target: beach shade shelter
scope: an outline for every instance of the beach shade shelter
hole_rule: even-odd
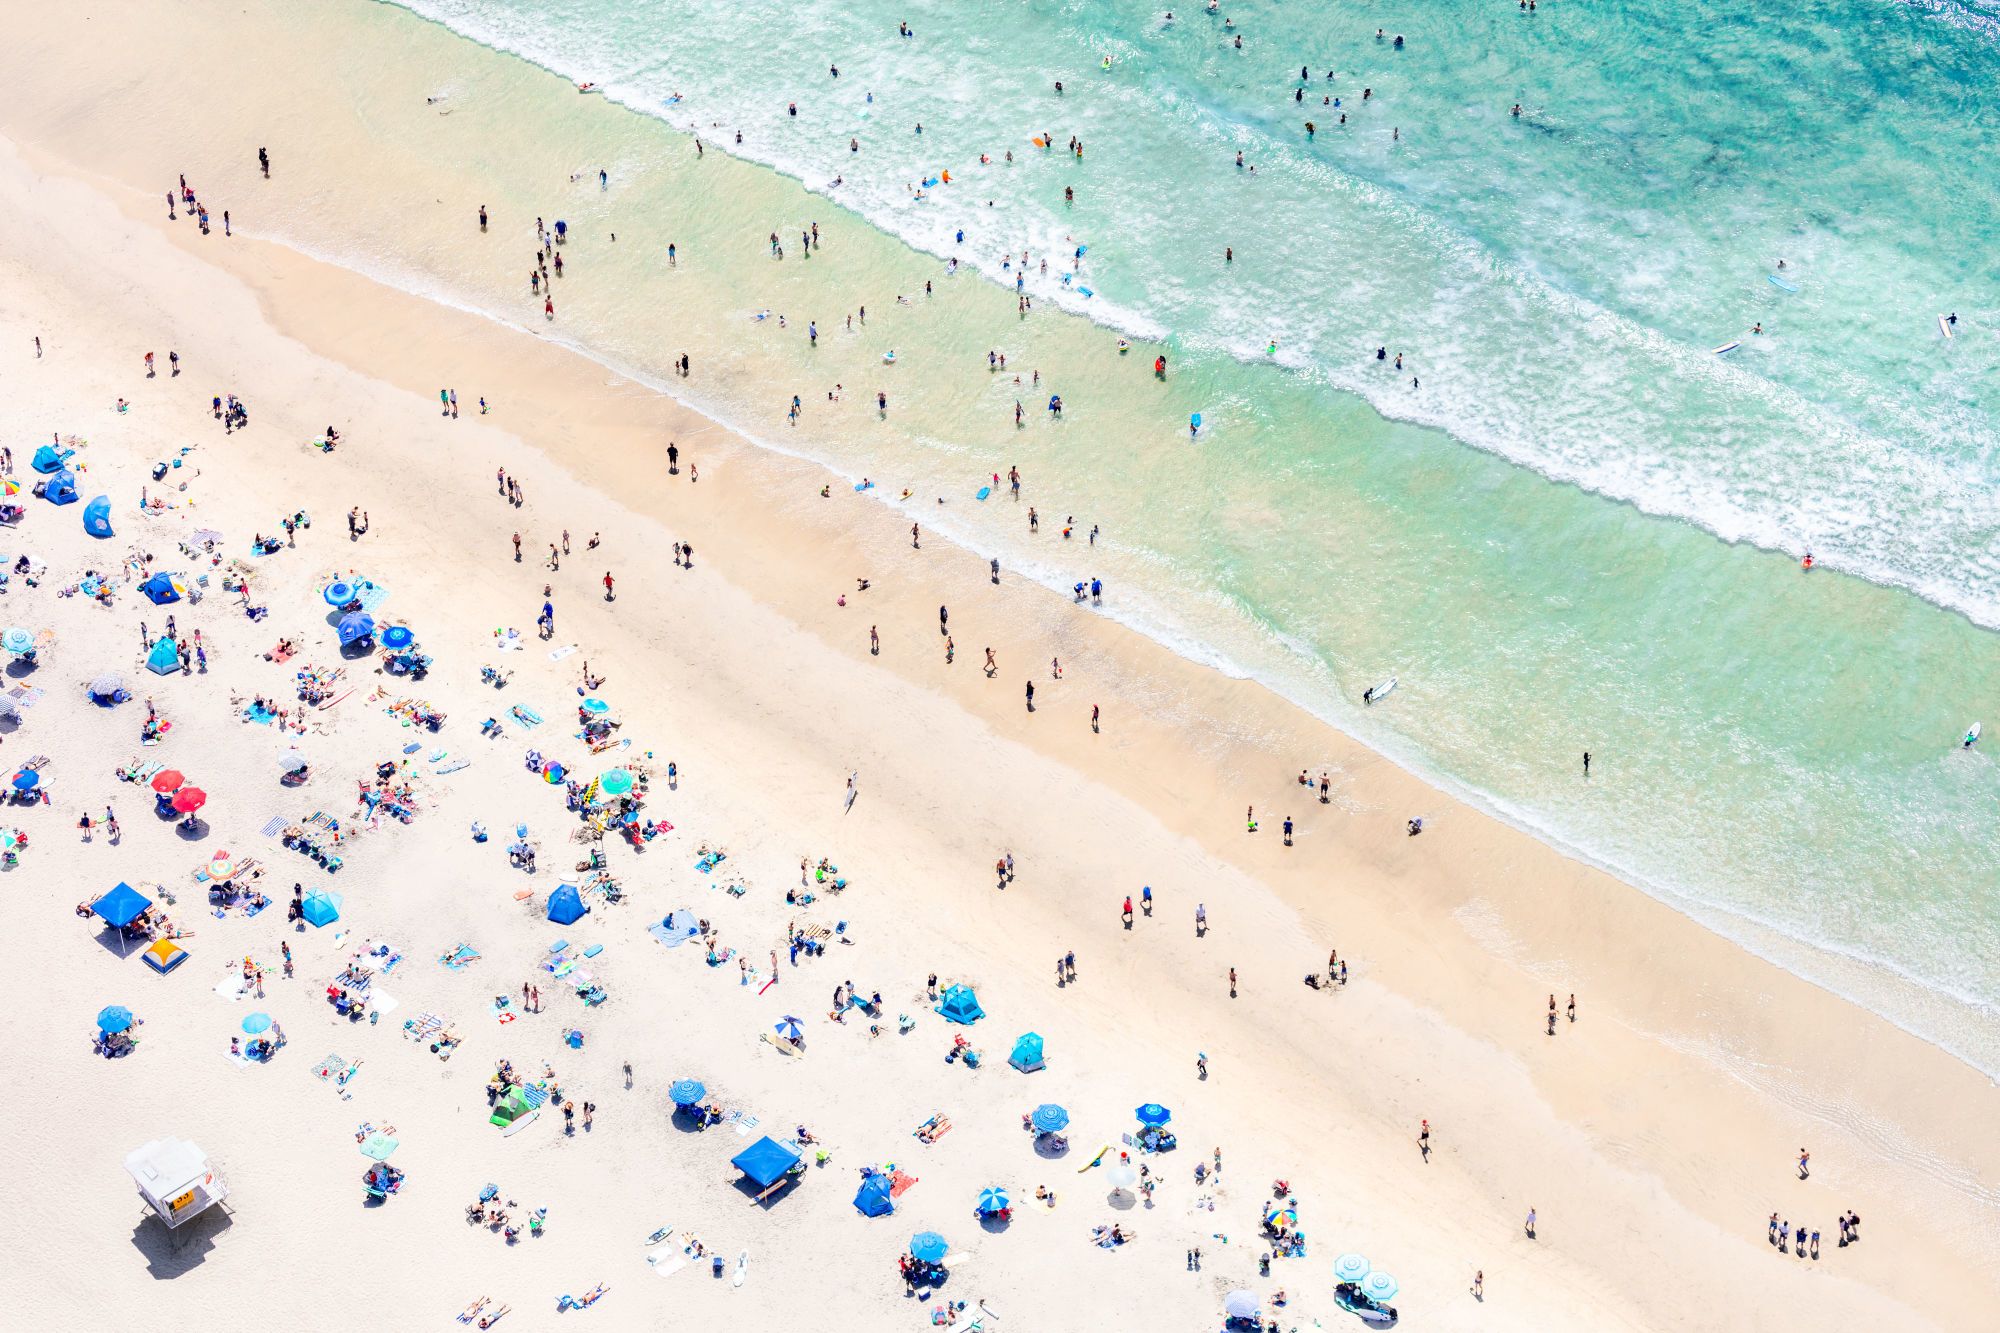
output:
[[[946,1239],[936,1232],[924,1232],[913,1235],[909,1249],[910,1255],[921,1263],[936,1264],[943,1260],[950,1248]]]
[[[1233,1320],[1251,1321],[1260,1318],[1261,1307],[1258,1297],[1252,1292],[1241,1288],[1228,1293],[1224,1298],[1223,1307],[1226,1316]]]
[[[278,765],[281,772],[288,773],[298,772],[308,767],[309,762],[306,756],[300,751],[296,749],[289,749],[278,755]]]
[[[676,1107],[690,1107],[698,1105],[706,1095],[707,1089],[701,1081],[691,1078],[683,1078],[672,1084],[669,1090],[670,1099]]]
[[[154,642],[147,655],[145,664],[148,670],[157,675],[167,676],[177,673],[180,669],[179,647],[173,638],[163,637]]]
[[[269,1030],[273,1023],[271,1017],[266,1013],[260,1011],[248,1015],[242,1020],[241,1027],[246,1034],[257,1035]]]
[[[1297,1212],[1295,1208],[1278,1204],[1266,1206],[1264,1222],[1267,1227],[1277,1228],[1296,1229],[1298,1224]]]
[[[505,1128],[533,1109],[524,1092],[518,1087],[509,1087],[495,1102],[493,1112],[489,1118],[489,1124]]]
[[[343,899],[340,895],[316,889],[305,897],[302,907],[302,913],[305,920],[316,928],[322,928],[338,920]]]
[[[972,988],[961,985],[953,985],[946,990],[938,1006],[938,1012],[949,1022],[970,1025],[985,1015]]]
[[[1339,1256],[1334,1263],[1334,1274],[1339,1281],[1357,1283],[1369,1273],[1371,1265],[1365,1257],[1357,1253],[1350,1252]]]
[[[886,1175],[878,1173],[866,1177],[862,1182],[853,1201],[854,1207],[865,1217],[878,1217],[893,1213],[895,1205],[892,1194],[893,1187],[891,1179]]]
[[[622,767],[606,770],[599,778],[599,789],[603,794],[615,797],[628,794],[633,789],[634,777],[630,770]]]
[[[1021,1072],[1034,1072],[1045,1068],[1043,1054],[1043,1038],[1038,1034],[1029,1032],[1017,1039],[1009,1063]]]
[[[588,912],[575,885],[561,884],[551,894],[547,903],[546,915],[548,920],[559,925],[573,924]]]
[[[126,1156],[125,1165],[147,1206],[171,1229],[226,1198],[228,1191],[221,1174],[209,1162],[204,1152],[194,1143],[173,1138],[152,1141]]]
[[[385,1162],[399,1145],[399,1141],[379,1132],[370,1134],[360,1145],[360,1151],[363,1156],[377,1162]]]
[[[31,769],[23,769],[16,772],[11,781],[13,790],[20,793],[32,792],[40,785],[40,777],[38,771]]]
[[[186,961],[188,954],[174,940],[162,938],[155,941],[143,952],[142,957],[147,965],[161,975],[167,974]]]
[[[58,450],[53,444],[45,444],[38,448],[32,461],[33,470],[42,474],[51,474],[62,470],[68,453]]]
[[[23,627],[10,627],[0,633],[0,647],[10,654],[17,656],[24,655],[33,650],[34,644],[33,636]]]
[[[134,1016],[130,1008],[120,1005],[110,1005],[101,1010],[97,1016],[97,1023],[100,1031],[108,1035],[127,1031],[133,1026]]]
[[[98,496],[88,502],[83,513],[83,527],[91,537],[103,539],[110,538],[113,534],[110,516],[111,512],[110,502],[108,496]]]
[[[789,1042],[796,1043],[803,1039],[803,1028],[799,1019],[788,1015],[781,1018],[774,1026],[774,1031],[783,1039]]]
[[[1388,1273],[1377,1270],[1369,1273],[1359,1284],[1361,1291],[1371,1299],[1384,1304],[1394,1298],[1400,1289],[1396,1279]]]
[[[1135,1109],[1134,1115],[1142,1125],[1152,1128],[1163,1126],[1171,1120],[1172,1111],[1157,1103],[1147,1103]]]
[[[1043,1104],[1036,1107],[1029,1118],[1037,1133],[1046,1134],[1056,1133],[1068,1126],[1070,1118],[1065,1108],[1056,1104]]]
[[[400,650],[410,647],[415,641],[413,632],[405,625],[391,625],[383,628],[380,634],[380,640],[383,646],[392,650]]]
[[[988,1187],[981,1192],[976,1211],[983,1216],[992,1216],[997,1215],[1009,1209],[1011,1201],[1006,1191],[998,1187]]]
[[[92,905],[92,911],[113,928],[127,927],[152,905],[152,901],[126,883],[121,882]]]
[[[184,814],[192,814],[204,806],[207,799],[205,791],[196,787],[184,786],[175,792],[172,805],[175,811]]]
[[[139,590],[156,605],[170,604],[181,600],[187,590],[177,575],[162,572],[155,574],[140,585]]]
[[[156,793],[169,794],[178,790],[185,782],[185,777],[179,770],[167,769],[155,775],[151,782],[151,787]]]
[[[374,633],[375,625],[373,617],[365,611],[356,611],[343,616],[338,625],[338,637],[342,646],[346,647],[369,637]]]
[[[357,594],[354,584],[345,580],[335,580],[327,585],[322,591],[322,597],[327,604],[338,607],[354,600]]]
[[[44,497],[53,504],[61,506],[73,503],[78,499],[75,475],[65,467],[53,475],[45,485]]]
[[[757,1196],[760,1200],[784,1183],[801,1161],[801,1151],[793,1145],[781,1142],[769,1136],[765,1136],[732,1159],[732,1166],[757,1185],[762,1192]]]
[[[116,702],[125,689],[125,683],[122,676],[116,673],[105,673],[93,679],[88,686],[88,694],[94,701],[105,702]]]

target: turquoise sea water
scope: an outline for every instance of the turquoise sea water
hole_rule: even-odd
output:
[[[1134,3],[736,5],[724,13],[680,0],[408,0],[416,12],[579,81],[658,121],[604,122],[617,203],[580,199],[572,216],[653,208],[690,255],[731,245],[739,325],[687,334],[703,366],[731,364],[733,338],[800,384],[689,383],[690,397],[738,425],[851,470],[956,495],[1019,462],[1050,520],[1032,541],[1009,506],[956,507],[942,525],[1057,584],[1104,573],[1121,614],[1192,653],[1256,674],[1386,751],[1984,1066],[2000,1070],[2000,771],[1956,740],[1976,717],[2000,724],[2000,264],[2000,9],[1991,4],[1550,2],[1222,6],[1219,13]],[[887,345],[899,348],[889,420],[819,407],[828,373],[799,335],[811,316],[830,340],[851,299],[814,297],[833,270],[765,260],[763,238],[845,210],[931,257],[877,243],[869,253],[873,324],[834,375],[871,400]],[[649,174],[686,147],[667,125],[779,170],[825,196],[755,220],[646,193]],[[667,378],[637,276],[619,301],[566,302],[564,331],[612,361]],[[956,257],[995,285],[937,317],[890,304]],[[1104,528],[1104,545],[1081,552],[1049,535],[1057,509]],[[993,346],[1048,377],[1021,390],[985,370]],[[1151,344],[1117,358],[1113,331],[1163,338],[1170,378],[1153,381]],[[1393,672],[1403,684],[1383,707],[1361,709],[1360,689]],[[785,335],[747,315],[766,306],[793,315]],[[782,418],[792,391],[809,407],[796,432]],[[1039,409],[1053,389],[1069,409],[1060,426]],[[1016,276],[1038,313],[1015,318]]]

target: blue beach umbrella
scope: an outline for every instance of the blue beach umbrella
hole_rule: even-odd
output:
[[[923,1232],[913,1236],[910,1246],[910,1254],[921,1263],[938,1263],[944,1258],[949,1248],[947,1241],[937,1232]]]
[[[373,617],[364,611],[356,611],[348,614],[341,619],[337,628],[338,637],[343,647],[373,635],[376,627]]]
[[[1365,1257],[1357,1253],[1347,1253],[1339,1256],[1332,1265],[1337,1280],[1348,1282],[1358,1282],[1370,1272],[1370,1263]]]
[[[1069,1122],[1069,1114],[1062,1106],[1054,1104],[1042,1104],[1035,1109],[1031,1116],[1031,1123],[1039,1133],[1055,1133],[1066,1127]]]
[[[691,1106],[699,1104],[705,1096],[707,1090],[701,1081],[690,1078],[685,1078],[675,1082],[670,1089],[670,1098],[676,1106]]]
[[[33,637],[25,628],[11,627],[0,633],[0,644],[8,653],[19,655],[29,652],[33,646]]]
[[[978,1212],[984,1215],[996,1214],[1010,1208],[1010,1198],[1003,1189],[996,1187],[989,1187],[981,1192],[978,1204]]]
[[[360,1145],[359,1150],[363,1156],[378,1162],[386,1161],[399,1145],[399,1141],[379,1132],[370,1134]]]
[[[800,1020],[792,1016],[784,1016],[774,1026],[775,1032],[784,1039],[795,1042],[803,1038],[803,1029]]]
[[[608,711],[610,706],[605,700],[595,697],[587,697],[580,706],[587,712],[594,715],[602,714]]]
[[[630,770],[625,768],[615,768],[604,771],[599,780],[600,791],[606,795],[615,796],[625,795],[633,789],[634,779]]]
[[[336,580],[328,585],[323,591],[323,599],[330,605],[337,607],[353,600],[356,594],[354,585],[344,580]]]
[[[1399,1290],[1399,1285],[1395,1278],[1385,1272],[1372,1271],[1360,1283],[1362,1292],[1375,1301],[1386,1302],[1394,1298]]]
[[[260,1011],[247,1015],[242,1021],[241,1025],[244,1032],[254,1035],[263,1033],[271,1027],[273,1021],[268,1014]]]
[[[1171,1120],[1171,1111],[1158,1103],[1149,1103],[1136,1108],[1135,1115],[1141,1124],[1150,1127],[1160,1127]]]
[[[12,785],[16,791],[25,792],[33,790],[38,786],[40,781],[38,771],[31,769],[23,769],[16,773],[12,780]]]
[[[380,638],[383,646],[392,650],[399,650],[409,647],[414,641],[414,633],[405,625],[391,625],[381,631]]]
[[[97,1022],[101,1031],[107,1034],[114,1034],[128,1030],[133,1025],[134,1017],[130,1009],[121,1005],[111,1005],[101,1010],[97,1016]]]

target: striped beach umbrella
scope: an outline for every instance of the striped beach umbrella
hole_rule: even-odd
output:
[[[691,1106],[699,1104],[705,1096],[707,1090],[701,1081],[691,1078],[684,1078],[675,1082],[670,1089],[670,1098],[676,1106]]]
[[[1056,1104],[1042,1104],[1031,1113],[1030,1120],[1036,1131],[1044,1134],[1055,1133],[1065,1128],[1069,1123],[1069,1114],[1064,1107]]]
[[[774,1026],[775,1032],[781,1037],[788,1041],[797,1042],[803,1038],[803,1030],[801,1022],[798,1018],[791,1016],[784,1016]]]

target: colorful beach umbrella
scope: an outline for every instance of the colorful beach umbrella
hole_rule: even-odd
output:
[[[978,1203],[977,1211],[984,1215],[996,1214],[1010,1208],[1010,1199],[1005,1190],[998,1187],[988,1187],[982,1191]]]
[[[107,1034],[114,1034],[128,1030],[134,1024],[134,1015],[130,1009],[121,1005],[110,1005],[101,1010],[97,1016],[97,1022],[101,1031]]]
[[[360,1145],[359,1150],[363,1156],[378,1162],[386,1161],[399,1145],[399,1141],[379,1132],[370,1134]]]
[[[206,794],[202,789],[187,786],[179,789],[174,795],[173,808],[178,812],[190,814],[199,809],[206,803]]]
[[[302,770],[309,766],[309,762],[304,754],[296,749],[289,749],[278,755],[278,764],[282,772],[290,773]]]
[[[1136,1108],[1135,1115],[1141,1124],[1150,1127],[1158,1127],[1170,1122],[1172,1112],[1158,1103],[1149,1103]]]
[[[1069,1124],[1069,1114],[1064,1107],[1056,1104],[1041,1104],[1031,1114],[1031,1123],[1037,1132],[1046,1134],[1059,1132]]]
[[[323,598],[330,605],[337,607],[353,600],[355,596],[354,585],[344,580],[336,580],[328,585],[323,591]]]
[[[566,771],[560,763],[549,763],[546,767],[543,775],[546,782],[551,785],[560,784],[566,776]]]
[[[798,1018],[791,1016],[785,1016],[774,1025],[774,1029],[778,1035],[789,1041],[795,1042],[801,1040],[803,1035],[803,1030],[801,1022]]]
[[[1298,1222],[1296,1210],[1290,1207],[1274,1206],[1267,1210],[1265,1221],[1267,1226],[1296,1229]]]
[[[1348,1282],[1358,1282],[1369,1273],[1371,1265],[1365,1257],[1357,1253],[1347,1253],[1339,1256],[1334,1263],[1334,1273],[1338,1280]]]
[[[670,1098],[676,1106],[689,1106],[698,1105],[706,1095],[706,1087],[701,1081],[691,1078],[677,1080],[670,1088]]]
[[[33,647],[33,637],[25,628],[11,627],[0,633],[0,646],[11,654],[20,655],[31,651]]]
[[[910,1254],[921,1263],[937,1263],[943,1260],[949,1249],[947,1240],[936,1232],[923,1232],[913,1236],[910,1246]]]
[[[253,1035],[260,1034],[268,1030],[274,1022],[267,1013],[259,1011],[247,1015],[242,1021],[241,1025],[244,1032]]]
[[[159,793],[171,793],[179,789],[185,782],[185,777],[179,770],[167,769],[154,776],[151,782],[152,789]]]
[[[1385,1272],[1371,1271],[1360,1283],[1361,1291],[1373,1300],[1385,1303],[1395,1297],[1399,1289],[1399,1285],[1395,1278]]]
[[[625,768],[614,768],[608,770],[600,776],[599,787],[604,794],[612,796],[622,796],[633,790],[634,778],[630,770]]]
[[[12,780],[12,785],[15,790],[21,792],[33,791],[39,784],[40,780],[39,773],[32,769],[22,769],[15,774]]]

